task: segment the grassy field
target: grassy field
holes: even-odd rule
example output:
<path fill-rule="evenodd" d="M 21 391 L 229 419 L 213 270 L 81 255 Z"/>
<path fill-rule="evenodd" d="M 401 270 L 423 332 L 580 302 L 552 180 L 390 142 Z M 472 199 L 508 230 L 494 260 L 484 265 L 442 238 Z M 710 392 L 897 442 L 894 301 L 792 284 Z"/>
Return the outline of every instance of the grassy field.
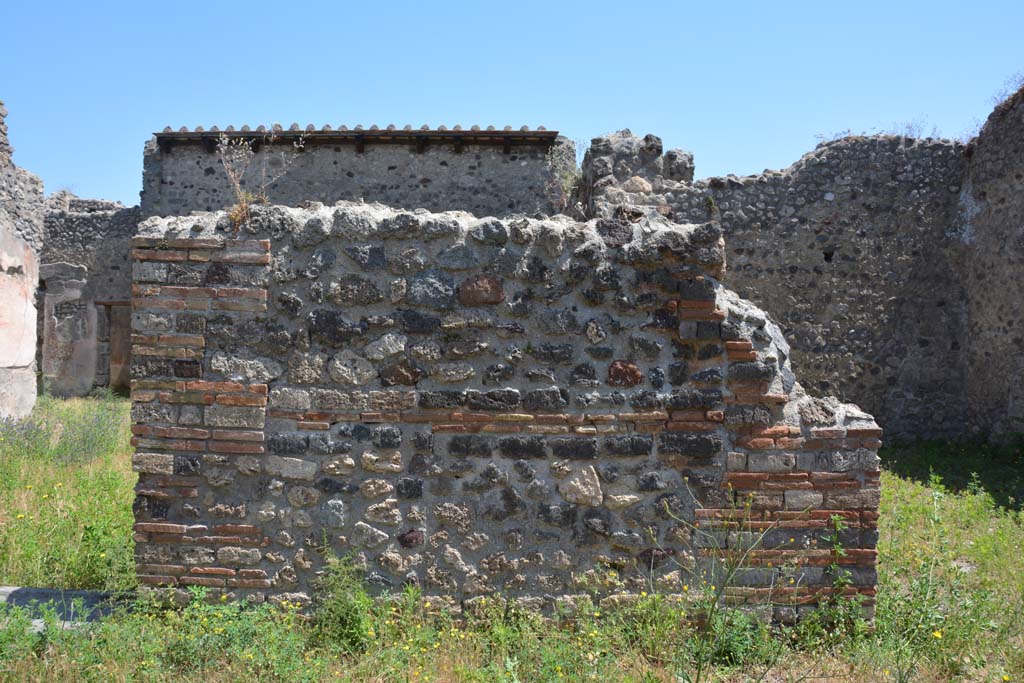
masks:
<path fill-rule="evenodd" d="M 1020 445 L 957 444 L 927 444 L 886 452 L 881 522 L 879 603 L 873 628 L 851 617 L 857 612 L 841 604 L 822 612 L 823 618 L 791 629 L 773 630 L 738 611 L 717 612 L 700 594 L 683 606 L 659 595 L 646 595 L 635 605 L 611 611 L 590 607 L 558 623 L 507 610 L 499 602 L 456 621 L 410 592 L 385 603 L 367 597 L 354 571 L 339 562 L 324 585 L 319 609 L 310 620 L 290 608 L 206 603 L 200 595 L 188 609 L 168 610 L 145 602 L 85 629 L 29 634 L 27 613 L 0 608 L 0 680 L 7 681 L 467 681 L 615 681 L 688 683 L 698 681 L 961 681 L 1024 682 L 1024 459 Z M 43 399 L 30 422 L 0 428 L 0 584 L 129 589 L 133 585 L 130 535 L 133 474 L 130 470 L 127 403 L 116 399 L 62 401 Z M 708 616 L 706 629 L 691 627 L 693 614 Z"/>
<path fill-rule="evenodd" d="M 134 476 L 131 467 L 129 403 L 118 398 L 62 400 L 41 397 L 31 418 L 17 425 L 0 423 L 0 585 L 41 586 L 69 588 L 125 589 L 134 587 L 131 536 Z"/>

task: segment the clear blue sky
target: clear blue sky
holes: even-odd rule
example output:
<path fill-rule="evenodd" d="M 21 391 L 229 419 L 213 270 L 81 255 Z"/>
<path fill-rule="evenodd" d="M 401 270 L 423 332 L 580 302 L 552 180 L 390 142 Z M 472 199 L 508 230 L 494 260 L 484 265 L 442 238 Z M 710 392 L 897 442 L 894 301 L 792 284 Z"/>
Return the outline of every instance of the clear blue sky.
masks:
<path fill-rule="evenodd" d="M 953 138 L 985 119 L 1003 82 L 1024 68 L 1024 3 L 1020 0 L 961 2 L 890 0 L 886 2 L 582 2 L 286 2 L 65 2 L 5 0 L 0 15 L 0 99 L 6 100 L 16 163 L 43 177 L 48 192 L 69 188 L 80 195 L 138 203 L 143 145 L 151 133 L 164 127 L 281 123 L 348 124 L 543 125 L 578 140 L 623 128 L 661 135 L 667 147 L 681 147 L 695 152 L 698 177 L 785 167 L 816 144 L 816 134 L 884 129 L 913 120 Z"/>

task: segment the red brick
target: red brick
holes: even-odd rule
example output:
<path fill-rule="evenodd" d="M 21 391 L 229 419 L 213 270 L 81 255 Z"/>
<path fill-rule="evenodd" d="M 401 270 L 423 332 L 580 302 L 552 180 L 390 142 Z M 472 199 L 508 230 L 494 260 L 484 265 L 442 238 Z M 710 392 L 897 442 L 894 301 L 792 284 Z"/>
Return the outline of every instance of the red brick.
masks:
<path fill-rule="evenodd" d="M 257 526 L 244 524 L 236 524 L 228 523 L 213 526 L 213 530 L 215 534 L 226 534 L 255 535 L 261 533 L 261 528 Z"/>
<path fill-rule="evenodd" d="M 245 391 L 245 385 L 237 382 L 196 380 L 185 382 L 185 389 L 189 391 L 204 391 L 223 392 L 228 393 Z"/>
<path fill-rule="evenodd" d="M 487 413 L 477 413 L 453 412 L 449 414 L 449 419 L 455 422 L 471 423 L 476 422 L 490 422 L 494 420 L 494 416 Z"/>
<path fill-rule="evenodd" d="M 132 298 L 131 303 L 132 307 L 137 310 L 150 309 L 184 310 L 186 306 L 185 300 L 157 298 Z"/>
<path fill-rule="evenodd" d="M 252 547 L 261 545 L 261 539 L 243 536 L 200 536 L 194 538 L 194 543 L 202 545 L 231 545 L 248 546 Z"/>
<path fill-rule="evenodd" d="M 432 426 L 432 432 L 437 433 L 463 433 L 477 431 L 472 426 L 464 424 L 436 424 Z"/>
<path fill-rule="evenodd" d="M 758 449 L 771 449 L 775 447 L 775 441 L 770 438 L 761 438 L 741 437 L 736 440 L 736 444 L 738 447 L 757 450 Z"/>
<path fill-rule="evenodd" d="M 263 579 L 267 578 L 267 571 L 260 569 L 240 569 L 238 572 L 238 577 L 245 579 Z"/>
<path fill-rule="evenodd" d="M 810 472 L 809 476 L 812 481 L 821 482 L 827 482 L 853 480 L 848 473 L 839 472 Z"/>
<path fill-rule="evenodd" d="M 159 288 L 159 292 L 161 295 L 187 299 L 194 298 L 210 298 L 214 296 L 216 291 L 215 288 L 166 285 Z"/>
<path fill-rule="evenodd" d="M 231 239 L 224 242 L 224 246 L 230 250 L 263 251 L 270 251 L 272 242 L 268 239 Z"/>
<path fill-rule="evenodd" d="M 216 288 L 215 295 L 219 298 L 227 298 L 250 299 L 265 301 L 267 298 L 267 290 L 260 288 Z"/>
<path fill-rule="evenodd" d="M 236 406 L 262 407 L 267 405 L 268 397 L 250 394 L 218 394 L 215 402 L 221 405 Z"/>
<path fill-rule="evenodd" d="M 810 431 L 812 437 L 822 439 L 836 439 L 846 437 L 846 430 L 843 428 L 812 428 Z"/>
<path fill-rule="evenodd" d="M 160 401 L 164 403 L 175 404 L 213 405 L 216 395 L 212 393 L 199 392 L 195 391 L 185 391 L 183 392 L 161 392 L 159 396 Z"/>
<path fill-rule="evenodd" d="M 846 480 L 848 481 L 816 482 L 815 482 L 814 487 L 815 489 L 824 491 L 831 490 L 840 490 L 857 489 L 861 487 L 860 483 L 854 480 Z"/>
<path fill-rule="evenodd" d="M 705 411 L 701 410 L 673 410 L 669 413 L 673 421 L 703 421 L 705 418 Z"/>
<path fill-rule="evenodd" d="M 784 437 L 789 435 L 789 427 L 785 425 L 773 425 L 775 426 L 751 427 L 744 432 L 753 437 L 765 437 L 769 438 Z"/>
<path fill-rule="evenodd" d="M 717 303 L 713 300 L 678 300 L 678 306 L 680 309 L 691 310 L 713 310 Z"/>
<path fill-rule="evenodd" d="M 186 525 L 169 523 L 139 522 L 134 525 L 133 530 L 140 532 L 180 534 L 184 534 L 187 529 Z"/>
<path fill-rule="evenodd" d="M 725 483 L 730 484 L 735 488 L 757 488 L 768 479 L 768 473 L 763 473 L 730 472 L 726 474 Z"/>
<path fill-rule="evenodd" d="M 189 572 L 191 575 L 208 576 L 235 576 L 237 572 L 233 569 L 216 567 L 192 567 Z"/>
<path fill-rule="evenodd" d="M 178 249 L 197 248 L 219 248 L 223 246 L 224 242 L 223 238 L 157 238 L 136 236 L 131 238 L 131 246 L 136 247 L 161 247 Z"/>
<path fill-rule="evenodd" d="M 260 431 L 228 430 L 222 430 L 214 429 L 211 434 L 211 438 L 215 440 L 224 441 L 264 442 L 265 438 L 264 432 Z"/>
<path fill-rule="evenodd" d="M 159 575 L 165 575 L 169 576 L 185 574 L 186 570 L 185 566 L 179 565 L 151 564 L 136 564 L 136 571 L 138 574 Z"/>
<path fill-rule="evenodd" d="M 536 434 L 562 434 L 569 433 L 569 426 L 549 425 L 525 425 L 520 428 L 520 431 Z"/>
<path fill-rule="evenodd" d="M 186 543 L 192 541 L 193 537 L 183 534 L 168 534 L 150 533 L 149 543 L 160 543 L 177 544 Z"/>
<path fill-rule="evenodd" d="M 183 250 L 142 249 L 132 249 L 132 259 L 143 261 L 160 261 L 179 262 L 187 260 L 187 252 Z"/>
<path fill-rule="evenodd" d="M 261 454 L 265 452 L 264 444 L 257 442 L 214 441 L 213 441 L 208 442 L 208 450 L 215 453 L 252 454 Z"/>
<path fill-rule="evenodd" d="M 217 262 L 250 265 L 266 265 L 271 263 L 271 255 L 266 253 L 228 252 L 220 252 L 212 255 L 211 260 Z"/>
<path fill-rule="evenodd" d="M 871 437 L 880 438 L 884 431 L 880 428 L 848 428 L 846 431 L 847 436 L 852 437 Z"/>

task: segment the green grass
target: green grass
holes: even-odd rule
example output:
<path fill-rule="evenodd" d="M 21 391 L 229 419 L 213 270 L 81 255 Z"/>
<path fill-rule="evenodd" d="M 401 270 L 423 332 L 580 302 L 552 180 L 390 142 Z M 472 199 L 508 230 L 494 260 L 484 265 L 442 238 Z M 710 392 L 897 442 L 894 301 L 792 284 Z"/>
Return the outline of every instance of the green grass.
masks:
<path fill-rule="evenodd" d="M 63 400 L 42 396 L 30 418 L 17 425 L 0 422 L 0 584 L 40 587 L 126 589 L 135 587 L 133 551 L 131 540 L 133 488 L 136 478 L 132 472 L 128 402 L 111 397 Z"/>
<path fill-rule="evenodd" d="M 850 617 L 840 606 L 794 629 L 772 629 L 741 611 L 718 613 L 707 629 L 692 626 L 693 606 L 650 594 L 634 605 L 611 610 L 587 607 L 572 618 L 553 621 L 511 610 L 496 601 L 456 618 L 410 591 L 386 602 L 368 597 L 351 565 L 338 561 L 326 577 L 311 619 L 291 608 L 205 602 L 201 593 L 186 609 L 170 610 L 144 602 L 84 629 L 28 634 L 26 612 L 0 608 L 0 681 L 201 681 L 205 682 L 430 681 L 492 682 L 571 681 L 686 682 L 704 665 L 701 680 L 742 681 L 961 681 L 1024 682 L 1024 514 L 1020 510 L 1020 444 L 989 445 L 964 443 L 923 445 L 885 452 L 877 614 L 873 630 L 839 619 L 847 628 L 838 638 L 828 618 Z M 0 575 L 2 583 L 94 587 L 131 586 L 131 492 L 126 403 L 112 400 L 42 401 L 29 427 L 4 428 L 0 451 Z"/>

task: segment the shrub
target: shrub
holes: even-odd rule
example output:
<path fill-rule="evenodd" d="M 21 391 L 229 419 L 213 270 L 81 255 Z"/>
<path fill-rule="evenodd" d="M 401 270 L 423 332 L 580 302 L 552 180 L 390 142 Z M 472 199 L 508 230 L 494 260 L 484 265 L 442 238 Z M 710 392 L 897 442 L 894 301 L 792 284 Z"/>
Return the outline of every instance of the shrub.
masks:
<path fill-rule="evenodd" d="M 313 638 L 320 644 L 336 646 L 349 653 L 363 652 L 375 635 L 373 610 L 374 602 L 364 586 L 361 573 L 349 558 L 328 558 L 326 569 L 317 586 L 318 595 L 313 618 Z"/>

